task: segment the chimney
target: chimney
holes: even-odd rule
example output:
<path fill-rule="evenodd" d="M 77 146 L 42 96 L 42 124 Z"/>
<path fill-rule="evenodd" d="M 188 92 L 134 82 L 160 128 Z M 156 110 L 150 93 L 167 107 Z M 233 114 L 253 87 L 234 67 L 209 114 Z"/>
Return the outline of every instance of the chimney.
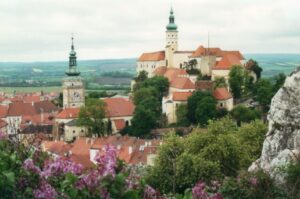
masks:
<path fill-rule="evenodd" d="M 33 107 L 34 105 L 34 101 L 33 100 L 31 104 L 32 104 Z"/>
<path fill-rule="evenodd" d="M 132 146 L 129 146 L 128 149 L 129 149 L 128 153 L 131 154 L 132 154 L 133 150 Z"/>

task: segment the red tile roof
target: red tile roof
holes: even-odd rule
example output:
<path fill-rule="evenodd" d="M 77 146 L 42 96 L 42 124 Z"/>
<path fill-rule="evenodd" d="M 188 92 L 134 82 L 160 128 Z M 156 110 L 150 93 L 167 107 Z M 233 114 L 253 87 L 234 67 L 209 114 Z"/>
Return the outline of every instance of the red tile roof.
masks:
<path fill-rule="evenodd" d="M 62 110 L 56 117 L 58 119 L 72 119 L 77 118 L 80 111 L 80 108 L 66 108 Z"/>
<path fill-rule="evenodd" d="M 213 81 L 209 80 L 200 80 L 195 83 L 196 90 L 205 91 L 212 91 L 213 89 Z"/>
<path fill-rule="evenodd" d="M 206 48 L 201 45 L 201 46 L 198 47 L 191 56 L 193 58 L 199 57 L 207 55 L 207 54 L 216 56 L 220 57 L 222 54 L 222 50 L 219 48 Z"/>
<path fill-rule="evenodd" d="M 41 100 L 41 96 L 39 95 L 27 95 L 23 97 L 23 102 L 25 103 L 40 102 Z"/>
<path fill-rule="evenodd" d="M 173 101 L 187 101 L 187 100 L 192 94 L 192 92 L 173 92 Z"/>
<path fill-rule="evenodd" d="M 132 116 L 134 112 L 135 107 L 133 103 L 128 99 L 120 98 L 104 98 L 103 100 L 106 104 L 107 117 L 117 117 Z"/>
<path fill-rule="evenodd" d="M 186 71 L 187 70 L 176 68 L 168 68 L 164 74 L 164 77 L 168 78 L 169 82 L 171 82 L 176 78 L 179 76 L 186 76 L 188 75 Z"/>
<path fill-rule="evenodd" d="M 189 78 L 185 77 L 177 77 L 170 82 L 170 87 L 176 88 L 179 89 L 195 89 L 195 85 Z"/>
<path fill-rule="evenodd" d="M 166 66 L 162 66 L 157 68 L 156 68 L 153 73 L 154 75 L 158 75 L 163 76 L 167 70 L 167 67 Z"/>
<path fill-rule="evenodd" d="M 3 127 L 7 126 L 7 124 L 4 120 L 0 119 L 0 128 L 4 128 Z"/>
<path fill-rule="evenodd" d="M 144 53 L 139 57 L 138 61 L 160 61 L 165 59 L 165 51 L 157 51 L 159 52 Z"/>
<path fill-rule="evenodd" d="M 8 106 L 0 106 L 0 118 L 5 118 L 7 116 L 8 110 Z"/>
<path fill-rule="evenodd" d="M 225 88 L 218 88 L 214 90 L 213 95 L 216 100 L 226 100 L 232 98 L 232 96 L 230 92 Z"/>
<path fill-rule="evenodd" d="M 219 60 L 213 68 L 213 70 L 230 70 L 233 65 L 241 65 L 241 60 L 239 55 L 235 53 L 226 53 L 221 60 L 220 62 Z"/>
<path fill-rule="evenodd" d="M 117 130 L 121 130 L 125 128 L 126 124 L 124 120 L 122 119 L 115 119 L 117 120 L 113 120 L 113 121 L 115 125 Z"/>
<path fill-rule="evenodd" d="M 53 103 L 49 101 L 45 101 L 34 103 L 30 103 L 18 102 L 19 101 L 9 104 L 9 106 L 7 116 L 14 116 L 33 115 L 40 114 L 41 112 L 45 113 L 49 113 L 58 111 L 58 107 L 56 107 Z"/>

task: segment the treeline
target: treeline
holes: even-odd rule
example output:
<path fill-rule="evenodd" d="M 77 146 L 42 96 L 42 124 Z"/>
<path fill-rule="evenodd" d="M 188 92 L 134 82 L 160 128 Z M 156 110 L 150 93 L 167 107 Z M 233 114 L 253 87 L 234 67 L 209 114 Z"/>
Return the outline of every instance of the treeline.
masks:
<path fill-rule="evenodd" d="M 134 74 L 128 72 L 116 71 L 112 71 L 110 72 L 105 72 L 101 74 L 102 77 L 106 77 L 121 78 L 133 78 L 134 76 Z"/>

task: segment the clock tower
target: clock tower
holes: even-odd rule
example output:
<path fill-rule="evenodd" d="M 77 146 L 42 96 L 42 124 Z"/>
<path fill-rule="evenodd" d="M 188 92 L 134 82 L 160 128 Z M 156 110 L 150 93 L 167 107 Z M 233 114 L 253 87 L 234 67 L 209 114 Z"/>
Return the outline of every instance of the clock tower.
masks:
<path fill-rule="evenodd" d="M 64 73 L 67 75 L 63 80 L 63 108 L 79 108 L 85 105 L 85 91 L 84 87 L 85 87 L 83 78 L 80 76 L 80 72 L 77 69 L 77 60 L 76 53 L 74 49 L 74 43 L 73 41 L 74 39 L 72 35 L 72 41 L 71 50 L 69 54 L 69 67 L 67 71 Z"/>

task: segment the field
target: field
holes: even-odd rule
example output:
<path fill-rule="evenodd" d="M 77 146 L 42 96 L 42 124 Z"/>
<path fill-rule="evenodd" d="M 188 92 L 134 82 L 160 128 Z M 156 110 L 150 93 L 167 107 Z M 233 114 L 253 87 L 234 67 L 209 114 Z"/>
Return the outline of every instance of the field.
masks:
<path fill-rule="evenodd" d="M 20 93 L 27 93 L 38 92 L 42 91 L 46 93 L 51 92 L 57 92 L 61 91 L 62 88 L 60 87 L 0 87 L 0 91 L 2 92 L 9 93 L 15 93 L 13 92 Z"/>

